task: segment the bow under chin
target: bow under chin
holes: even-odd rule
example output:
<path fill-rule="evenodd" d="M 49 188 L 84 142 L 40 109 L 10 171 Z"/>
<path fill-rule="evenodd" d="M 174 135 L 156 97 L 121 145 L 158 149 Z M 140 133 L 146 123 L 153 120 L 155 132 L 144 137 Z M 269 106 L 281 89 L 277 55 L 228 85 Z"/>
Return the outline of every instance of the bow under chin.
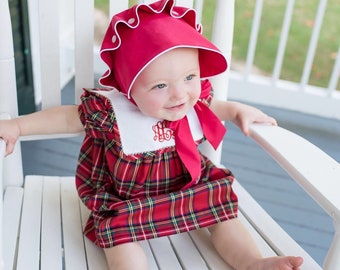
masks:
<path fill-rule="evenodd" d="M 196 143 L 193 138 L 187 116 L 177 121 L 167 121 L 167 127 L 173 130 L 176 147 L 179 156 L 191 176 L 191 181 L 181 189 L 185 189 L 195 185 L 199 181 L 201 173 L 201 158 Z M 204 136 L 215 149 L 219 146 L 226 132 L 226 129 L 219 119 L 210 109 L 207 105 L 200 101 L 198 101 L 194 107 L 196 113 L 203 132 Z"/>

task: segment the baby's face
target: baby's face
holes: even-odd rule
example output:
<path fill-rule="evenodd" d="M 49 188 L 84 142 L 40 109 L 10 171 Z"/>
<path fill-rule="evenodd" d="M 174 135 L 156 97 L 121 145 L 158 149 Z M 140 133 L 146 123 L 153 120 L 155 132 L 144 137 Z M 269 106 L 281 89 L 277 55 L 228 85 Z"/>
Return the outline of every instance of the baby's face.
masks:
<path fill-rule="evenodd" d="M 158 57 L 147 66 L 136 79 L 131 90 L 131 96 L 143 114 L 153 117 L 173 121 L 183 118 L 196 103 L 201 93 L 200 72 L 198 57 L 198 50 L 190 48 L 178 48 L 169 51 Z"/>

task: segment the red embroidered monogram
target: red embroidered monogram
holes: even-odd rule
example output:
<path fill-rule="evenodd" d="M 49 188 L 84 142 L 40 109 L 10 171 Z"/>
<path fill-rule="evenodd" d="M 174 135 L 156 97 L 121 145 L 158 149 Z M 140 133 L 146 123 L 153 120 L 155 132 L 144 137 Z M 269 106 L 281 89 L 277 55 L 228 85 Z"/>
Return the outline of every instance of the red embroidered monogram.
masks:
<path fill-rule="evenodd" d="M 152 127 L 153 132 L 154 130 L 155 135 L 153 139 L 156 141 L 157 140 L 160 142 L 169 141 L 174 138 L 174 132 L 170 129 L 166 128 L 166 126 L 165 121 L 159 121 L 154 125 Z"/>

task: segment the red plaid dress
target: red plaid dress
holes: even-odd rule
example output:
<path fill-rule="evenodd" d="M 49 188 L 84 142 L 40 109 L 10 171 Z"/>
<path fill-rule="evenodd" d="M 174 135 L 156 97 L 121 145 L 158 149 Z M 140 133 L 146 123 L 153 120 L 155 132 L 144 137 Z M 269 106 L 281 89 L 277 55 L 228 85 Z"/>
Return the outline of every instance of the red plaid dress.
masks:
<path fill-rule="evenodd" d="M 197 185 L 184 190 L 180 190 L 192 179 L 180 159 L 174 146 L 165 147 L 160 149 L 133 154 L 125 154 L 123 150 L 119 126 L 125 124 L 119 122 L 114 107 L 109 99 L 96 91 L 86 91 L 82 96 L 82 102 L 79 108 L 80 118 L 85 128 L 86 134 L 80 152 L 76 178 L 77 189 L 80 197 L 84 203 L 91 211 L 85 230 L 86 236 L 100 247 L 107 248 L 127 242 L 138 241 L 185 232 L 205 227 L 237 217 L 238 201 L 231 187 L 234 177 L 229 170 L 216 167 L 209 159 L 201 155 L 201 177 Z M 134 136 L 139 139 L 140 131 L 136 130 Z M 210 102 L 211 95 L 205 101 Z"/>

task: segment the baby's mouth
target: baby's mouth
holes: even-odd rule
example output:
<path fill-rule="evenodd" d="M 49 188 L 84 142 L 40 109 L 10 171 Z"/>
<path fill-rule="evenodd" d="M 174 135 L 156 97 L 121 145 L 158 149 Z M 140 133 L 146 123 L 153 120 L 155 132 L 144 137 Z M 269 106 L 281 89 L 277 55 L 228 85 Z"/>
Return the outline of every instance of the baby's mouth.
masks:
<path fill-rule="evenodd" d="M 186 104 L 187 103 L 182 103 L 180 104 L 168 107 L 169 110 L 180 110 L 184 108 Z"/>

